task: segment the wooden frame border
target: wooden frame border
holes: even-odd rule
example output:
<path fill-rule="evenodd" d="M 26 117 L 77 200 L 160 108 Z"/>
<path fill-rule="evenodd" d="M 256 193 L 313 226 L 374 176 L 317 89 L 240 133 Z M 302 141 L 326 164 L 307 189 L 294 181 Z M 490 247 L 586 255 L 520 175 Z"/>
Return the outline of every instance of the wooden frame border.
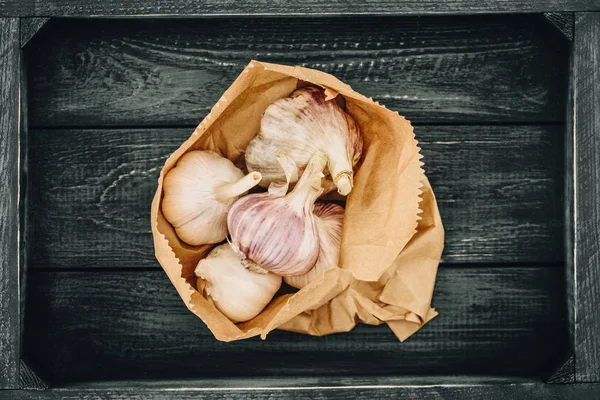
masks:
<path fill-rule="evenodd" d="M 59 1 L 51 7 L 33 0 L 24 1 L 13 8 L 0 0 L 0 103 L 3 107 L 0 117 L 0 259 L 0 387 L 0 393 L 16 399 L 92 398 L 113 399 L 143 396 L 152 399 L 176 395 L 181 398 L 219 398 L 225 394 L 232 398 L 261 398 L 265 396 L 348 398 L 357 395 L 383 399 L 404 395 L 410 398 L 434 395 L 456 399 L 485 396 L 495 398 L 585 398 L 600 397 L 600 292 L 600 117 L 600 12 L 575 12 L 566 136 L 566 169 L 565 173 L 567 305 L 569 310 L 569 330 L 573 352 L 548 380 L 550 384 L 535 380 L 489 382 L 484 378 L 464 377 L 462 381 L 435 379 L 435 383 L 421 385 L 409 380 L 391 377 L 360 380 L 345 378 L 327 379 L 327 386 L 322 385 L 323 379 L 296 379 L 290 386 L 290 381 L 273 378 L 259 382 L 212 380 L 150 384 L 138 381 L 44 389 L 48 386 L 20 359 L 20 279 L 19 234 L 20 158 L 20 130 L 23 123 L 25 85 L 21 47 L 26 45 L 50 18 L 24 18 L 29 16 L 94 17 L 139 16 L 140 5 L 112 0 L 103 3 L 73 6 L 68 0 Z M 363 11 L 358 1 L 350 1 L 349 11 L 340 14 L 418 14 L 512 12 L 589 11 L 600 10 L 600 1 L 542 1 L 528 2 L 516 0 L 499 3 L 498 7 L 462 0 L 449 5 L 435 0 L 416 3 L 407 0 L 395 1 L 391 6 L 384 0 L 381 4 L 389 8 L 389 12 Z M 168 13 L 160 16 L 267 15 L 256 10 L 244 11 L 243 7 L 251 7 L 250 1 L 242 1 L 240 11 L 219 10 L 218 1 L 206 0 L 182 11 L 171 4 L 166 7 Z M 269 15 L 292 15 L 284 2 L 276 1 Z M 316 10 L 301 13 L 308 15 L 333 15 L 325 9 L 318 11 L 319 6 L 313 6 Z M 149 16 L 158 5 L 154 3 L 143 9 L 145 16 Z M 563 25 L 550 21 L 560 29 Z M 203 12 L 197 12 L 203 6 L 207 7 Z M 1 18 L 7 15 L 21 18 Z M 569 37 L 569 25 L 564 36 Z M 459 10 L 457 3 L 466 8 Z"/>
<path fill-rule="evenodd" d="M 572 80 L 573 88 L 573 158 L 574 208 L 573 213 L 574 240 L 573 291 L 572 298 L 573 304 L 575 372 L 577 382 L 600 382 L 600 376 L 600 140 L 600 12 L 594 13 L 577 13 L 575 17 L 575 27 Z"/>
<path fill-rule="evenodd" d="M 341 0 L 292 2 L 287 0 L 237 0 L 233 8 L 230 2 L 224 2 L 220 0 L 205 0 L 180 2 L 176 0 L 121 0 L 87 1 L 59 0 L 52 1 L 34 0 L 9 1 L 0 1 L 0 17 L 108 17 L 131 16 L 233 16 L 242 15 L 249 16 L 334 15 L 411 15 L 501 13 L 527 13 L 600 11 L 600 0 L 497 0 L 493 1 L 463 0 L 446 1 L 434 0 L 381 0 L 376 3 L 359 0 Z"/>
<path fill-rule="evenodd" d="M 20 83 L 21 57 L 19 35 L 19 18 L 0 18 L 0 217 L 0 388 L 19 388 L 20 344 L 20 298 L 19 243 L 19 193 L 20 111 Z"/>

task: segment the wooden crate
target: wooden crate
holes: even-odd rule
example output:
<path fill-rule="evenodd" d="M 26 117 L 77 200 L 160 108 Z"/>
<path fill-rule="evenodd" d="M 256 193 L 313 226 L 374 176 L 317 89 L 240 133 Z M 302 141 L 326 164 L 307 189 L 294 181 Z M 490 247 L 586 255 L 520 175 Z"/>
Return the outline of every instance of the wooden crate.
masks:
<path fill-rule="evenodd" d="M 475 3 L 467 2 L 399 1 L 289 4 L 277 0 L 264 7 L 242 0 L 235 9 L 212 0 L 179 6 L 172 2 L 135 4 L 113 1 L 91 5 L 64 1 L 0 6 L 0 313 L 0 398 L 195 398 L 361 397 L 518 398 L 600 398 L 600 200 L 600 12 L 595 1 Z M 275 330 L 264 342 L 257 338 L 231 343 L 218 342 L 200 320 L 188 311 L 155 259 L 149 223 L 149 207 L 163 162 L 188 136 L 250 59 L 311 67 L 328 72 L 411 120 L 424 155 L 426 172 L 435 191 L 446 230 L 446 243 L 432 304 L 441 314 L 403 344 L 385 327 L 358 325 L 352 332 L 318 338 Z"/>

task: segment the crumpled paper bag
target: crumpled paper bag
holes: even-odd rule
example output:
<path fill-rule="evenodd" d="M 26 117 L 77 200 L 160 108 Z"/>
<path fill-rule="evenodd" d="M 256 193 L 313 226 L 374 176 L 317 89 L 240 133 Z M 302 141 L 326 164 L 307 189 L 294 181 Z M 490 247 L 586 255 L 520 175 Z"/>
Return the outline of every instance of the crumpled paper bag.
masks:
<path fill-rule="evenodd" d="M 158 179 L 158 187 L 151 207 L 151 221 L 156 257 L 189 310 L 201 318 L 218 340 L 233 341 L 260 335 L 264 340 L 270 331 L 278 329 L 318 336 L 351 330 L 358 322 L 374 325 L 386 323 L 402 342 L 438 314 L 430 305 L 444 241 L 444 231 L 434 195 L 422 168 L 420 150 L 414 137 L 412 126 L 405 118 L 358 93 L 332 75 L 310 69 L 251 61 L 192 134 L 166 161 Z M 295 293 L 280 294 L 253 320 L 235 324 L 218 311 L 202 294 L 203 281 L 193 275 L 196 265 L 215 245 L 193 247 L 180 241 L 162 213 L 163 178 L 186 151 L 203 149 L 215 151 L 244 169 L 244 149 L 259 129 L 261 116 L 268 105 L 307 84 L 323 87 L 329 100 L 343 95 L 346 110 L 357 122 L 363 135 L 364 151 L 360 166 L 354 178 L 354 187 L 346 202 L 341 244 L 340 264 Z"/>

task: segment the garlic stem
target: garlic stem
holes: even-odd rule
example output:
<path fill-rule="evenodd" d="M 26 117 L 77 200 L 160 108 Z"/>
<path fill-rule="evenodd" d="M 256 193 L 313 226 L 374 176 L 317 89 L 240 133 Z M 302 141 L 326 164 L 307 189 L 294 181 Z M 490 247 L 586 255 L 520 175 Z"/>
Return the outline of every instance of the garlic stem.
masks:
<path fill-rule="evenodd" d="M 241 195 L 257 185 L 260 181 L 262 177 L 260 173 L 255 171 L 248 174 L 236 182 L 230 183 L 226 183 L 216 188 L 214 192 L 215 198 L 218 200 L 225 200 L 240 196 Z"/>
<path fill-rule="evenodd" d="M 321 151 L 317 151 L 310 159 L 306 168 L 295 187 L 289 195 L 288 200 L 289 204 L 302 209 L 313 204 L 323 191 L 321 184 L 321 178 L 324 176 L 322 172 L 327 163 L 327 156 Z"/>
<path fill-rule="evenodd" d="M 351 191 L 353 187 L 353 178 L 352 180 L 353 172 L 351 171 L 343 171 L 334 176 L 333 180 L 338 189 L 338 193 L 344 196 L 348 195 Z"/>

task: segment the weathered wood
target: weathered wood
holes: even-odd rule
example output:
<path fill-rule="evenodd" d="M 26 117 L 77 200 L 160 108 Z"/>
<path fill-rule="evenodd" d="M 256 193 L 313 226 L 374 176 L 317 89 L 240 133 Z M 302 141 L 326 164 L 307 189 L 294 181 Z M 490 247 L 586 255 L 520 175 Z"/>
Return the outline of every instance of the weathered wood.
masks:
<path fill-rule="evenodd" d="M 19 386 L 20 333 L 19 290 L 19 221 L 18 202 L 19 182 L 18 178 L 19 154 L 19 106 L 20 66 L 19 21 L 15 18 L 0 18 L 0 389 L 15 388 Z"/>
<path fill-rule="evenodd" d="M 564 180 L 565 184 L 564 203 L 565 241 L 564 239 L 565 257 L 566 301 L 568 324 L 569 343 L 571 348 L 571 352 L 574 353 L 575 321 L 576 308 L 575 293 L 575 257 L 574 242 L 575 216 L 574 212 L 575 202 L 575 165 L 574 150 L 575 146 L 574 127 L 574 115 L 575 111 L 574 94 L 574 64 L 573 47 L 572 45 L 569 60 L 569 78 L 567 94 L 566 120 L 565 127 L 565 150 L 564 155 L 565 163 Z"/>
<path fill-rule="evenodd" d="M 328 385 L 317 387 L 293 387 L 287 386 L 276 388 L 253 387 L 236 389 L 216 387 L 187 388 L 171 387 L 167 389 L 141 389 L 136 385 L 128 388 L 106 389 L 73 389 L 65 388 L 42 391 L 8 391 L 7 395 L 12 399 L 43 400 L 78 400 L 84 398 L 88 400 L 152 400 L 177 398 L 183 400 L 199 399 L 210 400 L 220 400 L 224 398 L 234 400 L 301 399 L 341 399 L 360 398 L 378 400 L 395 400 L 400 398 L 411 400 L 431 399 L 460 400 L 482 399 L 499 400 L 509 399 L 520 400 L 542 399 L 549 400 L 593 399 L 600 397 L 600 384 L 554 385 L 547 385 L 539 382 L 495 385 L 461 385 L 459 377 L 456 385 L 402 386 L 384 385 L 378 388 L 367 386 L 332 387 Z M 267 381 L 261 378 L 260 383 Z"/>
<path fill-rule="evenodd" d="M 310 0 L 297 3 L 292 3 L 282 0 L 259 1 L 243 0 L 233 2 L 225 2 L 217 0 L 207 0 L 188 2 L 173 0 L 130 1 L 124 0 L 110 0 L 99 2 L 75 2 L 71 0 L 56 0 L 49 2 L 42 0 L 23 0 L 19 1 L 4 0 L 0 2 L 0 16 L 74 16 L 97 17 L 132 16 L 198 16 L 251 15 L 269 16 L 286 15 L 312 16 L 331 15 L 404 15 L 448 13 L 452 14 L 497 13 L 535 13 L 557 11 L 590 11 L 599 10 L 600 6 L 597 0 L 508 0 L 496 1 L 460 0 L 448 1 L 426 0 L 419 1 L 409 0 L 382 0 L 375 2 L 368 2 L 356 0 L 333 0 L 325 2 L 318 0 Z"/>
<path fill-rule="evenodd" d="M 564 35 L 564 37 L 571 41 L 573 40 L 574 20 L 573 13 L 569 12 L 553 12 L 551 13 L 544 13 L 543 15 L 545 19 L 549 22 L 560 32 Z"/>
<path fill-rule="evenodd" d="M 565 322 L 563 276 L 561 268 L 476 268 L 441 268 L 432 305 L 442 314 L 406 342 L 400 343 L 386 326 L 375 327 L 360 325 L 350 332 L 318 338 L 280 331 L 272 332 L 264 342 L 257 338 L 230 343 L 218 342 L 202 322 L 187 310 L 163 271 L 30 272 L 25 338 L 25 355 L 35 370 L 47 375 L 55 385 L 63 381 L 156 378 L 160 379 L 212 377 L 310 375 L 323 377 L 369 373 L 373 375 L 430 374 L 493 374 L 528 375 L 535 374 L 564 349 L 565 337 L 561 333 Z"/>
<path fill-rule="evenodd" d="M 192 127 L 176 129 L 31 130 L 29 141 L 28 260 L 30 268 L 157 267 L 149 224 L 149 207 L 157 185 L 156 180 L 165 159 L 194 131 Z M 423 126 L 414 128 L 423 149 L 425 168 L 436 193 L 447 232 L 443 262 L 562 262 L 564 255 L 563 244 L 562 165 L 562 126 Z"/>
<path fill-rule="evenodd" d="M 27 264 L 27 247 L 24 243 L 26 239 L 26 234 L 28 222 L 26 205 L 28 200 L 27 196 L 28 142 L 28 107 L 27 62 L 21 49 L 19 100 L 20 114 L 19 151 L 19 162 L 18 166 L 19 170 L 19 225 L 24 228 L 19 230 L 19 287 L 20 293 L 26 293 Z M 21 315 L 25 315 L 25 296 L 20 296 L 20 311 Z M 24 330 L 24 320 L 20 317 L 20 327 L 21 337 Z M 24 26 L 20 20 L 20 29 Z"/>
<path fill-rule="evenodd" d="M 20 33 L 21 47 L 23 47 L 46 25 L 50 18 L 46 17 L 34 18 L 20 18 Z"/>
<path fill-rule="evenodd" d="M 298 388 L 336 388 L 355 387 L 359 386 L 376 388 L 391 387 L 406 387 L 420 385 L 435 386 L 442 386 L 456 384 L 459 380 L 461 384 L 474 386 L 483 385 L 490 385 L 537 383 L 540 379 L 529 377 L 507 376 L 471 375 L 396 375 L 380 376 L 358 375 L 356 376 L 329 376 L 325 377 L 313 376 L 299 376 L 291 378 L 283 376 L 253 377 L 199 378 L 162 380 L 158 379 L 134 380 L 69 382 L 64 385 L 57 386 L 57 388 L 71 390 L 105 389 L 110 390 L 128 389 L 132 387 L 149 390 L 167 390 L 175 388 L 189 389 L 194 388 L 226 388 L 236 390 L 243 388 L 251 389 Z"/>
<path fill-rule="evenodd" d="M 535 16 L 463 17 L 401 18 L 255 19 L 165 20 L 122 20 L 100 21 L 65 20 L 51 26 L 48 33 L 28 47 L 31 86 L 31 127 L 66 126 L 94 127 L 101 126 L 170 126 L 197 125 L 251 59 L 311 67 L 331 73 L 351 85 L 356 90 L 399 112 L 414 122 L 563 122 L 568 54 L 567 42 L 547 39 L 556 36 L 553 27 Z"/>
<path fill-rule="evenodd" d="M 557 370 L 547 379 L 547 383 L 560 384 L 564 384 L 575 383 L 575 361 L 572 353 Z"/>
<path fill-rule="evenodd" d="M 20 388 L 22 389 L 41 390 L 46 389 L 49 387 L 47 383 L 42 380 L 28 365 L 27 363 L 22 360 L 20 362 Z"/>
<path fill-rule="evenodd" d="M 576 302 L 575 319 L 575 344 L 576 382 L 600 382 L 600 292 L 600 13 L 576 14 L 574 49 L 574 66 L 575 138 L 575 273 L 576 280 L 575 295 Z"/>

